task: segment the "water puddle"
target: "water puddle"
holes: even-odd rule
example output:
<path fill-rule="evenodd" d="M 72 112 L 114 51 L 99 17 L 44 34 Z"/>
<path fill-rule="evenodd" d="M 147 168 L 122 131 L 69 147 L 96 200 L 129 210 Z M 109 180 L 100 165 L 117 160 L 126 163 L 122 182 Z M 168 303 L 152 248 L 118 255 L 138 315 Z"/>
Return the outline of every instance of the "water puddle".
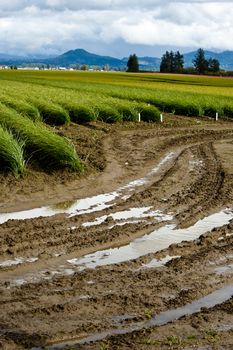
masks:
<path fill-rule="evenodd" d="M 9 267 L 22 264 L 25 263 L 32 263 L 37 261 L 39 259 L 35 257 L 29 258 L 17 257 L 19 258 L 17 258 L 10 260 L 0 260 L 0 267 Z"/>
<path fill-rule="evenodd" d="M 148 254 L 157 252 L 167 248 L 172 244 L 180 243 L 183 241 L 192 241 L 198 238 L 203 234 L 215 228 L 228 224 L 233 217 L 233 212 L 227 209 L 217 213 L 213 214 L 199 221 L 194 225 L 188 228 L 178 230 L 174 224 L 166 225 L 156 230 L 149 234 L 137 239 L 122 247 L 103 250 L 84 256 L 84 257 L 67 260 L 72 265 L 79 266 L 81 270 L 85 268 L 96 268 L 94 267 L 120 263 L 132 260 Z"/>
<path fill-rule="evenodd" d="M 215 329 L 215 330 L 224 332 L 225 331 L 233 330 L 233 323 L 228 323 L 226 324 L 221 324 L 216 326 Z"/>
<path fill-rule="evenodd" d="M 30 283 L 37 283 L 37 282 L 42 280 L 47 281 L 45 280 L 50 280 L 55 277 L 64 276 L 70 276 L 74 274 L 76 272 L 75 269 L 72 269 L 65 265 L 59 265 L 56 270 L 54 269 L 46 270 L 42 270 L 36 273 L 29 273 L 23 276 L 19 276 L 12 281 L 11 280 L 9 286 L 6 288 L 10 289 L 13 286 L 21 286 Z"/>
<path fill-rule="evenodd" d="M 153 268 L 164 267 L 166 264 L 167 263 L 172 260 L 178 258 L 180 258 L 180 256 L 171 256 L 167 255 L 167 256 L 161 259 L 153 259 L 147 264 L 143 264 L 142 266 L 143 270 L 145 268 Z"/>
<path fill-rule="evenodd" d="M 214 269 L 215 272 L 219 275 L 226 273 L 233 272 L 233 264 L 228 264 L 230 265 L 219 266 Z"/>
<path fill-rule="evenodd" d="M 145 177 L 131 182 L 115 191 L 108 193 L 98 195 L 77 200 L 78 201 L 70 201 L 59 203 L 56 205 L 50 206 L 46 206 L 39 208 L 32 209 L 18 212 L 6 213 L 0 213 L 0 225 L 10 220 L 20 220 L 36 218 L 41 217 L 49 217 L 58 214 L 66 214 L 70 216 L 80 215 L 99 211 L 103 210 L 115 204 L 112 202 L 117 199 L 125 200 L 130 197 L 130 193 L 137 187 L 139 187 L 149 182 L 151 177 L 160 170 L 163 165 L 175 157 L 176 153 L 171 152 L 162 159 L 154 169 L 148 173 Z"/>
<path fill-rule="evenodd" d="M 160 210 L 152 211 L 152 207 L 143 207 L 141 208 L 131 208 L 127 210 L 116 212 L 96 218 L 94 221 L 90 222 L 83 223 L 84 228 L 85 227 L 89 227 L 97 225 L 99 225 L 105 222 L 109 223 L 113 221 L 117 221 L 130 219 L 138 219 L 154 217 L 158 222 L 172 220 L 173 218 L 171 215 L 162 213 Z M 135 222 L 133 220 L 129 223 Z"/>
<path fill-rule="evenodd" d="M 167 248 L 172 244 L 184 241 L 191 241 L 197 239 L 201 235 L 215 228 L 229 223 L 230 220 L 233 219 L 233 212 L 227 209 L 198 221 L 195 225 L 185 229 L 177 229 L 174 224 L 166 225 L 140 238 L 135 239 L 130 243 L 124 246 L 95 252 L 78 258 L 72 258 L 68 260 L 64 254 L 63 262 L 60 266 L 56 262 L 46 270 L 42 270 L 35 273 L 29 273 L 12 280 L 9 278 L 9 287 L 30 283 L 35 283 L 42 280 L 49 280 L 55 276 L 62 276 L 71 274 L 85 270 L 87 268 L 92 268 L 125 262 L 144 256 L 148 254 L 157 252 Z M 150 262 L 140 267 L 139 269 L 148 268 L 155 268 L 165 266 L 166 263 L 172 259 L 177 258 L 177 256 L 167 256 L 161 260 L 157 259 L 154 259 Z M 225 265 L 229 264 L 225 257 L 218 261 L 210 262 L 208 263 L 216 268 L 219 265 Z M 9 263 L 1 262 L 7 264 L 20 263 L 20 261 L 16 259 Z M 61 256 L 63 254 L 56 254 L 57 256 Z M 231 255 L 226 257 L 230 259 Z"/>
<path fill-rule="evenodd" d="M 126 315 L 122 315 L 112 316 L 112 321 L 117 325 L 121 325 L 122 323 L 123 322 L 132 320 L 136 318 L 137 316 L 138 315 L 134 315 L 124 314 Z"/>
<path fill-rule="evenodd" d="M 126 328 L 121 328 L 109 330 L 89 336 L 80 340 L 76 340 L 64 342 L 58 344 L 50 345 L 45 348 L 49 350 L 62 349 L 68 346 L 84 345 L 89 343 L 103 340 L 109 336 L 129 334 L 135 331 L 139 331 L 143 329 L 147 329 L 153 327 L 166 325 L 170 322 L 177 320 L 184 316 L 188 316 L 201 311 L 202 308 L 211 308 L 217 305 L 225 302 L 230 299 L 233 295 L 233 284 L 230 285 L 215 291 L 212 293 L 182 307 L 177 308 L 162 312 L 151 319 L 147 321 L 134 323 Z M 31 350 L 41 350 L 41 348 L 34 348 Z"/>
<path fill-rule="evenodd" d="M 19 220 L 31 219 L 41 217 L 48 217 L 53 216 L 57 214 L 66 214 L 70 216 L 86 214 L 87 213 L 91 213 L 96 211 L 100 211 L 109 207 L 111 202 L 119 195 L 116 191 L 111 193 L 103 194 L 97 196 L 84 198 L 77 201 L 72 202 L 68 201 L 69 205 L 66 205 L 66 202 L 60 203 L 58 205 L 48 206 L 23 211 L 19 212 L 7 213 L 0 213 L 0 224 L 14 219 Z"/>

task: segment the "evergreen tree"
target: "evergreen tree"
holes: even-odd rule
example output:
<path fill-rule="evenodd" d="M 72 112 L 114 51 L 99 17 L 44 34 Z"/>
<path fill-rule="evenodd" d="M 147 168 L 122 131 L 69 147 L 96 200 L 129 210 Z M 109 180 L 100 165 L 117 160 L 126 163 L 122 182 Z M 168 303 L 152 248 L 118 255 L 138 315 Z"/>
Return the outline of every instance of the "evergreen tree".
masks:
<path fill-rule="evenodd" d="M 208 62 L 209 70 L 209 72 L 211 72 L 215 73 L 220 71 L 220 64 L 218 60 L 216 59 L 214 59 L 210 58 Z"/>
<path fill-rule="evenodd" d="M 175 56 L 173 51 L 171 51 L 169 55 L 170 59 L 170 73 L 175 73 Z"/>
<path fill-rule="evenodd" d="M 193 61 L 194 67 L 198 74 L 203 74 L 208 71 L 209 65 L 209 64 L 205 57 L 205 53 L 203 49 L 199 48 L 201 49 L 198 49 L 194 60 Z"/>
<path fill-rule="evenodd" d="M 170 72 L 171 68 L 171 63 L 170 54 L 167 50 L 166 53 L 162 56 L 161 61 L 160 68 L 160 72 L 161 72 L 165 73 Z"/>
<path fill-rule="evenodd" d="M 183 54 L 182 56 L 178 50 L 175 54 L 172 50 L 171 52 L 166 51 L 166 53 L 162 56 L 161 61 L 160 68 L 160 72 L 169 73 L 178 73 L 182 71 L 184 63 L 183 56 Z"/>
<path fill-rule="evenodd" d="M 178 50 L 175 54 L 174 59 L 174 65 L 175 69 L 174 69 L 176 73 L 178 73 L 182 72 L 182 71 L 184 67 L 184 57 Z"/>
<path fill-rule="evenodd" d="M 130 55 L 127 63 L 127 72 L 137 72 L 139 71 L 139 67 L 138 58 L 136 54 L 132 54 L 134 55 Z"/>

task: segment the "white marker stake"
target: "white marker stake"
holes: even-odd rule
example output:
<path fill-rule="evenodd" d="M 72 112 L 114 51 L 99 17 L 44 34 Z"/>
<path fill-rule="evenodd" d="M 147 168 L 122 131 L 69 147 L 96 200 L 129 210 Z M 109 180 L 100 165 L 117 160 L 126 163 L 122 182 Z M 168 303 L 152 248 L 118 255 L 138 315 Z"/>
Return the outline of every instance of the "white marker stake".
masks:
<path fill-rule="evenodd" d="M 216 121 L 218 121 L 218 111 L 216 114 Z"/>
<path fill-rule="evenodd" d="M 160 114 L 160 118 L 161 124 L 163 121 L 163 116 L 164 115 Z"/>
<path fill-rule="evenodd" d="M 141 114 L 139 112 L 138 117 L 138 121 L 141 122 Z"/>

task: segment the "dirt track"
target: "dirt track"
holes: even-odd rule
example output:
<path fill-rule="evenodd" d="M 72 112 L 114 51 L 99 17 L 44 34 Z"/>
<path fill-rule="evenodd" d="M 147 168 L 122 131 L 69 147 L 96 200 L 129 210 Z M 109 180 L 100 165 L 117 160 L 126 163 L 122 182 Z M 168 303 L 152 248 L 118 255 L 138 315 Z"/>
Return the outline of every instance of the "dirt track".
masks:
<path fill-rule="evenodd" d="M 103 331 L 130 327 L 165 311 L 186 305 L 225 286 L 233 285 L 233 221 L 229 214 L 224 214 L 225 208 L 230 213 L 233 208 L 233 123 L 216 123 L 206 120 L 202 122 L 183 118 L 168 118 L 163 127 L 143 125 L 136 128 L 131 124 L 124 128 L 99 125 L 78 128 L 73 126 L 57 131 L 72 138 L 86 164 L 86 173 L 78 178 L 69 173 L 42 174 L 39 170 L 31 169 L 26 177 L 19 182 L 2 174 L 1 213 L 40 207 L 42 205 L 51 205 L 60 212 L 68 210 L 78 199 L 95 196 L 104 193 L 118 193 L 112 201 L 107 202 L 106 207 L 98 211 L 87 210 L 70 217 L 66 214 L 23 220 L 10 220 L 0 225 L 1 323 L 0 345 L 4 349 L 22 349 L 62 343 L 73 339 L 72 348 L 79 349 L 187 349 L 233 349 L 233 312 L 232 297 L 221 304 L 159 327 L 138 330 L 124 335 L 113 335 L 92 344 L 74 345 L 78 340 Z M 114 255 L 115 251 L 105 252 L 97 259 L 99 266 L 89 269 L 77 259 L 100 250 L 126 245 L 138 238 L 172 224 L 184 233 L 198 221 L 222 210 L 225 220 L 219 219 L 213 230 L 206 229 L 198 235 L 194 226 L 195 239 L 173 243 L 168 240 L 159 249 L 155 240 L 137 251 L 137 257 L 127 262 L 127 254 L 116 264 L 105 265 L 104 261 Z M 114 215 L 124 214 L 133 208 L 146 208 L 141 217 L 117 220 Z M 156 267 L 146 266 L 154 259 L 161 262 L 167 255 L 172 259 Z M 95 219 L 103 217 L 102 223 L 94 225 Z M 94 263 L 95 257 L 91 256 L 89 264 Z M 144 179 L 136 184 L 131 182 L 138 179 Z"/>

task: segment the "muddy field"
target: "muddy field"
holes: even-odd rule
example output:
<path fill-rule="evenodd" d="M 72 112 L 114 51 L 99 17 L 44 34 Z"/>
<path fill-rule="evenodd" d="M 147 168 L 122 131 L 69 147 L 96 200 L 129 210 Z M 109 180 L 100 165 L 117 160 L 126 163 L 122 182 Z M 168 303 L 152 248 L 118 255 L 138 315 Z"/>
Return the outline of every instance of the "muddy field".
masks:
<path fill-rule="evenodd" d="M 71 126 L 56 130 L 60 134 L 70 137 L 75 144 L 86 167 L 85 173 L 77 176 L 67 171 L 47 174 L 33 167 L 21 181 L 1 173 L 0 240 L 0 290 L 1 296 L 0 329 L 0 347 L 5 350 L 18 349 L 78 349 L 82 350 L 141 349 L 233 349 L 233 124 L 229 122 L 217 122 L 167 116 L 164 125 L 143 124 L 138 125 L 110 126 L 103 124 L 94 124 L 84 127 Z"/>

